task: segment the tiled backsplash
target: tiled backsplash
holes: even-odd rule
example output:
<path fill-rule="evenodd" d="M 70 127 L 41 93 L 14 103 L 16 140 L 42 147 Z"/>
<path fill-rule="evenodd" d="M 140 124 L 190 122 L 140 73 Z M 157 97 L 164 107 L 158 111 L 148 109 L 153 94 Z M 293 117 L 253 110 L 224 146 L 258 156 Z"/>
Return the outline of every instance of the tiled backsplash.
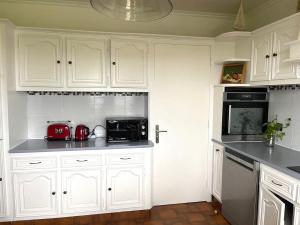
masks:
<path fill-rule="evenodd" d="M 270 99 L 269 120 L 274 119 L 277 114 L 279 122 L 283 122 L 285 119 L 290 118 L 292 119 L 290 128 L 289 126 L 285 131 L 286 135 L 283 140 L 284 141 L 279 141 L 279 144 L 300 151 L 300 100 L 299 102 L 300 96 L 300 91 L 297 87 L 295 90 L 290 89 L 286 90 L 282 89 L 283 90 L 271 90 L 270 95 Z"/>
<path fill-rule="evenodd" d="M 122 116 L 136 116 L 147 117 L 148 113 L 148 96 L 88 96 L 90 95 L 82 96 L 75 96 L 71 95 L 67 96 L 63 95 L 28 95 L 28 138 L 32 139 L 37 138 L 42 138 L 46 135 L 47 121 L 51 121 L 72 120 L 74 128 L 77 125 L 82 123 L 86 125 L 92 130 L 96 124 L 106 125 L 103 123 L 107 117 Z"/>

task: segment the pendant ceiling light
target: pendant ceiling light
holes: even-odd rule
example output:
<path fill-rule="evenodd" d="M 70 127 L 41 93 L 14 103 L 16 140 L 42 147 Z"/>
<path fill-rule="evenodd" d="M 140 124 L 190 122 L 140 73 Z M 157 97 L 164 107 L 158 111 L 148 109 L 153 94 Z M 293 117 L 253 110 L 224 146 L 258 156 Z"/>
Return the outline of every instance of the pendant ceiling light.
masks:
<path fill-rule="evenodd" d="M 173 6 L 170 0 L 90 0 L 92 7 L 99 12 L 112 18 L 128 21 L 139 21 L 143 22 L 156 20 L 160 19 L 169 15 L 173 9 Z"/>

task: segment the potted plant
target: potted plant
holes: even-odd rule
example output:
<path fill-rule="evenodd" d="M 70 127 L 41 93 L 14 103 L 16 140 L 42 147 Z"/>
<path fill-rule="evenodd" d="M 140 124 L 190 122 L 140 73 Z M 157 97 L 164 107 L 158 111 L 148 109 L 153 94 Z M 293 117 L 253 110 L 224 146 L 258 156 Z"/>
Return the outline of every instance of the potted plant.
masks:
<path fill-rule="evenodd" d="M 266 129 L 264 132 L 264 136 L 265 138 L 268 142 L 268 146 L 273 147 L 274 147 L 275 143 L 275 141 L 279 139 L 282 140 L 285 135 L 285 132 L 282 130 L 290 126 L 291 120 L 291 118 L 287 118 L 284 123 L 282 123 L 278 122 L 277 115 L 275 119 L 274 119 L 270 122 L 265 123 L 263 126 L 267 128 Z"/>

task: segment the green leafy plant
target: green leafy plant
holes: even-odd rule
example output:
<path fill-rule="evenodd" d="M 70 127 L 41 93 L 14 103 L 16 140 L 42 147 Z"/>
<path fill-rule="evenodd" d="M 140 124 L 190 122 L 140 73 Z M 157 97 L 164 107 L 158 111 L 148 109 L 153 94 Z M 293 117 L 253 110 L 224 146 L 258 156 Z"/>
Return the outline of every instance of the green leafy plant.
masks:
<path fill-rule="evenodd" d="M 266 125 L 266 129 L 264 133 L 264 137 L 268 140 L 270 140 L 273 138 L 279 139 L 282 140 L 286 133 L 282 130 L 290 126 L 291 120 L 291 118 L 287 118 L 284 123 L 282 123 L 278 122 L 277 115 L 275 119 L 274 119 L 270 122 L 268 122 L 263 125 L 265 127 Z"/>

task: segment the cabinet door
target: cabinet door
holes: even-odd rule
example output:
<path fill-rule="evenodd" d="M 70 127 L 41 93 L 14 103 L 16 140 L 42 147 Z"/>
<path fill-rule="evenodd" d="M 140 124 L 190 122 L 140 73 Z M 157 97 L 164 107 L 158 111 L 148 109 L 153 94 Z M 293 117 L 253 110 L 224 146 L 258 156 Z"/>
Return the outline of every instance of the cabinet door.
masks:
<path fill-rule="evenodd" d="M 285 204 L 280 200 L 271 192 L 263 187 L 261 187 L 260 191 L 259 208 L 259 212 L 258 225 L 284 225 L 284 220 Z"/>
<path fill-rule="evenodd" d="M 63 87 L 62 70 L 62 40 L 60 36 L 42 35 L 30 35 L 24 34 L 19 36 L 18 56 L 19 58 L 19 85 L 22 87 Z"/>
<path fill-rule="evenodd" d="M 133 40 L 112 40 L 111 45 L 111 60 L 112 64 L 111 69 L 111 86 L 114 87 L 145 88 L 147 87 L 148 53 L 148 44 L 144 42 Z"/>
<path fill-rule="evenodd" d="M 67 59 L 68 87 L 96 87 L 106 87 L 106 58 L 107 54 L 106 40 L 98 39 L 77 39 L 67 39 Z"/>
<path fill-rule="evenodd" d="M 0 172 L 0 217 L 3 217 L 5 214 L 5 198 L 4 187 L 4 183 L 3 178 L 1 174 L 1 170 Z"/>
<path fill-rule="evenodd" d="M 142 207 L 144 203 L 144 169 L 140 167 L 133 168 L 124 168 L 108 169 L 107 176 L 107 206 L 109 210 L 129 209 L 132 208 Z"/>
<path fill-rule="evenodd" d="M 101 196 L 102 190 L 102 178 L 100 169 L 93 170 L 68 171 L 62 172 L 62 184 L 63 190 L 62 209 L 63 213 L 87 212 L 98 211 L 96 212 L 102 211 L 102 194 Z"/>
<path fill-rule="evenodd" d="M 215 198 L 221 202 L 222 184 L 222 176 L 223 158 L 223 147 L 219 145 L 215 144 L 214 143 L 214 147 L 213 166 L 213 194 Z"/>
<path fill-rule="evenodd" d="M 289 58 L 289 46 L 286 46 L 285 43 L 292 41 L 297 39 L 298 32 L 298 28 L 296 27 L 297 26 L 293 27 L 288 26 L 277 30 L 274 34 L 274 41 L 272 58 L 272 79 L 276 80 L 287 79 L 296 79 L 297 77 L 297 72 L 296 65 L 292 63 L 288 63 L 284 61 Z"/>
<path fill-rule="evenodd" d="M 300 223 L 300 208 L 299 207 L 295 207 L 294 210 L 294 220 L 293 225 L 299 225 Z"/>
<path fill-rule="evenodd" d="M 22 173 L 14 175 L 14 189 L 15 207 L 15 211 L 16 217 L 31 216 L 53 215 L 57 215 L 57 193 L 56 195 L 57 187 L 56 183 L 57 181 L 57 177 L 56 172 L 42 172 L 36 173 Z"/>
<path fill-rule="evenodd" d="M 260 35 L 255 37 L 252 42 L 252 62 L 251 77 L 251 81 L 266 81 L 270 80 L 271 69 L 272 49 L 272 36 L 271 32 L 266 34 Z"/>

